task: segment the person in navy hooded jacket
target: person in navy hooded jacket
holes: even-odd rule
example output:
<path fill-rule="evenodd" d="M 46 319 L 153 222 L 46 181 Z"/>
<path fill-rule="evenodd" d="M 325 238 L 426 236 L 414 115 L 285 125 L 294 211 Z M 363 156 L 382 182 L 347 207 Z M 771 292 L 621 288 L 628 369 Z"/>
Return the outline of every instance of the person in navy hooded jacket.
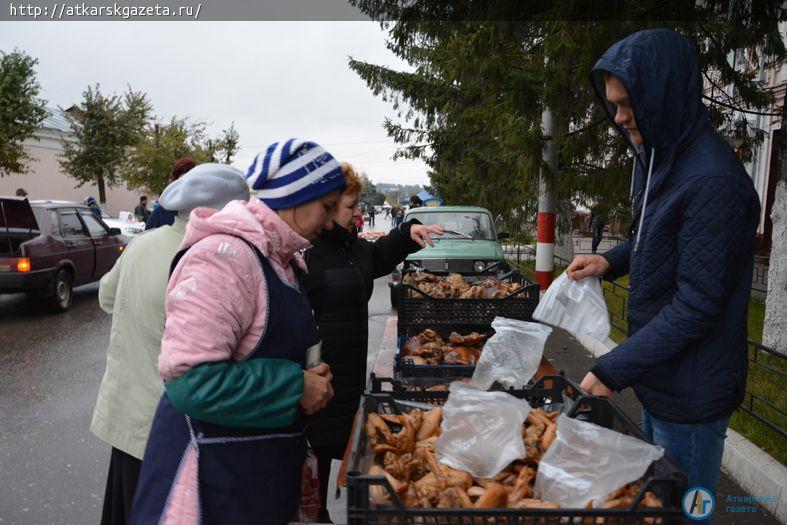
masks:
<path fill-rule="evenodd" d="M 601 255 L 577 256 L 567 270 L 573 280 L 595 275 L 611 280 L 629 274 L 628 339 L 598 360 L 580 385 L 592 394 L 605 395 L 632 386 L 643 407 L 643 431 L 688 474 L 689 487 L 700 486 L 712 491 L 716 490 L 728 419 L 743 398 L 747 374 L 747 312 L 751 283 L 756 230 L 760 214 L 759 200 L 751 180 L 733 150 L 710 126 L 708 112 L 701 99 L 703 86 L 698 56 L 690 40 L 672 31 L 658 29 L 637 32 L 614 44 L 596 64 L 591 73 L 593 87 L 612 120 L 633 151 L 635 163 L 632 197 L 633 220 L 629 240 Z"/>

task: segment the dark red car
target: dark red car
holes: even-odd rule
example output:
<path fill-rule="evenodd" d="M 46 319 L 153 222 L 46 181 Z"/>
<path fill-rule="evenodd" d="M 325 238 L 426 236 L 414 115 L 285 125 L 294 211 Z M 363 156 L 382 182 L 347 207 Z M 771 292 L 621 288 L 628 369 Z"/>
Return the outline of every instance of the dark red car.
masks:
<path fill-rule="evenodd" d="M 0 293 L 30 292 L 47 299 L 54 310 L 60 312 L 68 310 L 72 302 L 74 287 L 96 281 L 111 269 L 125 247 L 126 241 L 117 228 L 110 228 L 86 206 L 74 202 L 58 201 L 29 201 L 25 198 L 0 197 Z"/>

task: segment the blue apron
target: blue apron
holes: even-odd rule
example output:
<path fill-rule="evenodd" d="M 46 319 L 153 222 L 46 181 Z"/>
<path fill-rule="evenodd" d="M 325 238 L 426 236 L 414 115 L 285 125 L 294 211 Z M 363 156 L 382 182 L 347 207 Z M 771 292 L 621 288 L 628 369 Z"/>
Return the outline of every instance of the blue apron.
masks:
<path fill-rule="evenodd" d="M 245 429 L 225 427 L 195 420 L 174 409 L 165 392 L 161 399 L 152 426 L 132 511 L 132 524 L 166 523 L 165 515 L 176 513 L 170 506 L 178 476 L 189 454 L 190 460 L 198 462 L 198 503 L 197 523 L 214 524 L 283 524 L 291 521 L 299 508 L 301 473 L 307 449 L 303 433 L 306 421 L 300 413 L 291 427 L 276 429 Z M 276 358 L 294 361 L 305 367 L 306 349 L 319 341 L 317 328 L 307 299 L 300 291 L 282 281 L 269 263 L 253 245 L 249 244 L 259 259 L 267 285 L 269 310 L 267 324 L 263 334 L 249 358 Z M 185 250 L 176 255 L 172 268 L 176 265 Z"/>

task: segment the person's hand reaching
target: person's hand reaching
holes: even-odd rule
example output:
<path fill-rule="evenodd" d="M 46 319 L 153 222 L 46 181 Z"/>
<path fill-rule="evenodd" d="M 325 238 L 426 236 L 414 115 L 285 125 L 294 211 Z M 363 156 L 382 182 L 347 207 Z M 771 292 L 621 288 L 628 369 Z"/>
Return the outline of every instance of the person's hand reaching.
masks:
<path fill-rule="evenodd" d="M 428 226 L 420 224 L 413 224 L 410 229 L 410 235 L 412 240 L 419 244 L 423 249 L 427 243 L 431 246 L 435 246 L 429 234 L 442 235 L 444 234 L 444 228 L 437 225 Z"/>
<path fill-rule="evenodd" d="M 575 257 L 571 264 L 568 267 L 566 271 L 570 279 L 575 280 L 580 280 L 587 277 L 602 277 L 608 271 L 610 266 L 608 261 L 603 257 L 599 255 L 580 255 Z"/>

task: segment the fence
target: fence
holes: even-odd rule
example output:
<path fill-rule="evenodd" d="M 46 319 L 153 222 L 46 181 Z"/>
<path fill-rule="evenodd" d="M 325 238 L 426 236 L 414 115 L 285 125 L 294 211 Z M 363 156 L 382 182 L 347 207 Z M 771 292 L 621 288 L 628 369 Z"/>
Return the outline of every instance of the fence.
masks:
<path fill-rule="evenodd" d="M 748 339 L 749 378 L 755 375 L 763 378 L 766 384 L 782 385 L 786 384 L 787 375 L 784 371 L 787 367 L 787 355 Z M 787 439 L 787 412 L 777 406 L 775 401 L 766 399 L 760 394 L 751 390 L 752 381 L 747 381 L 744 399 L 739 408 L 765 425 L 784 439 Z M 602 288 L 607 302 L 612 330 L 620 334 L 620 341 L 627 336 L 627 326 L 626 315 L 628 303 L 629 287 L 616 282 L 605 282 Z M 527 245 L 508 245 L 503 248 L 505 256 L 520 266 L 535 259 L 535 248 Z M 569 261 L 555 255 L 555 266 L 568 267 Z M 774 396 L 783 396 L 783 390 L 777 389 Z"/>

